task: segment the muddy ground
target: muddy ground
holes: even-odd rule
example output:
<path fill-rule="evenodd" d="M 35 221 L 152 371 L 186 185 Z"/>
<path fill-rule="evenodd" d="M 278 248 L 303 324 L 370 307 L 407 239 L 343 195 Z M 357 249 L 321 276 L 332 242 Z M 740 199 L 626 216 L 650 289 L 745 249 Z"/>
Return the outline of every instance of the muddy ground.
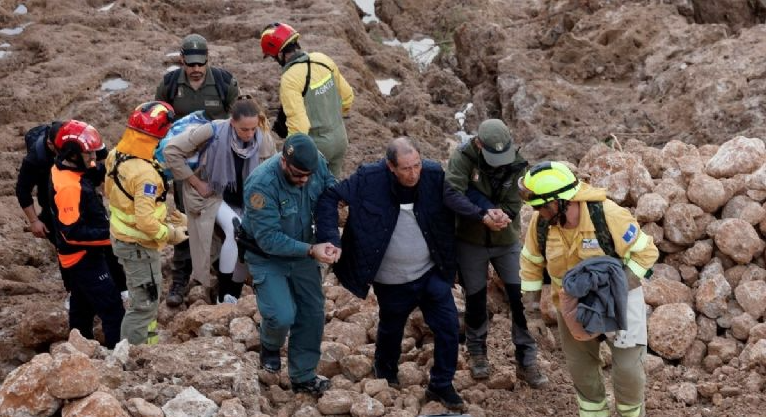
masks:
<path fill-rule="evenodd" d="M 151 98 L 166 68 L 174 64 L 181 37 L 195 31 L 209 39 L 210 63 L 228 69 L 239 79 L 242 92 L 255 95 L 271 117 L 276 113 L 279 67 L 271 60 L 262 60 L 256 35 L 270 21 L 287 21 L 301 33 L 304 50 L 324 52 L 334 58 L 357 95 L 350 118 L 346 122 L 351 144 L 344 170 L 349 174 L 359 163 L 379 159 L 389 139 L 403 134 L 417 138 L 426 157 L 445 160 L 460 131 L 471 134 L 485 117 L 503 118 L 513 129 L 516 142 L 529 160 L 564 159 L 577 162 L 590 146 L 613 135 L 660 146 L 673 139 L 698 145 L 722 143 L 738 135 L 764 138 L 766 98 L 765 11 L 762 1 L 738 0 L 715 2 L 692 0 L 635 1 L 627 0 L 376 0 L 377 22 L 363 23 L 364 12 L 349 0 L 177 0 L 163 1 L 117 0 L 28 1 L 0 0 L 0 151 L 0 373 L 1 378 L 36 352 L 19 344 L 19 322 L 61 310 L 64 297 L 48 242 L 32 238 L 13 191 L 24 148 L 22 135 L 29 127 L 55 119 L 76 118 L 95 125 L 110 144 L 117 143 L 131 108 Z M 689 406 L 674 399 L 668 389 L 681 381 L 695 382 L 703 376 L 671 361 L 648 373 L 647 408 L 649 416 L 764 416 L 765 383 L 758 388 L 739 390 L 748 375 L 737 372 L 719 377 L 719 383 L 738 388 L 715 404 L 707 398 Z M 557 344 L 544 342 L 541 357 L 552 384 L 544 390 L 532 390 L 518 382 L 514 389 L 476 396 L 474 402 L 490 416 L 577 415 L 574 395 Z M 506 306 L 492 306 L 500 313 L 491 332 L 490 355 L 494 366 L 510 365 L 512 358 L 508 319 L 502 319 Z M 402 41 L 434 39 L 438 56 L 424 69 L 401 47 L 388 45 L 393 38 Z M 111 91 L 103 83 L 119 78 L 129 83 L 126 89 Z M 398 80 L 389 95 L 382 94 L 376 80 Z M 454 115 L 466 109 L 463 127 Z"/>

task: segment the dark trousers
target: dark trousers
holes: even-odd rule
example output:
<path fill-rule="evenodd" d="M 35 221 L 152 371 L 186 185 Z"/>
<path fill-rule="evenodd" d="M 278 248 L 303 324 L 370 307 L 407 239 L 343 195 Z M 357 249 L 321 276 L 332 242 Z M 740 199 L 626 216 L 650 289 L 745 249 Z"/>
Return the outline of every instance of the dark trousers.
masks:
<path fill-rule="evenodd" d="M 75 265 L 67 269 L 69 274 L 71 290 L 69 317 L 70 329 L 78 329 L 83 336 L 89 339 L 94 339 L 93 331 L 94 317 L 98 315 L 102 323 L 102 327 L 105 338 L 105 346 L 111 349 L 120 341 L 120 327 L 125 312 L 119 292 L 112 278 L 102 249 L 92 249 Z"/>
<path fill-rule="evenodd" d="M 377 333 L 375 360 L 379 369 L 396 370 L 401 352 L 401 344 L 405 325 L 410 314 L 418 306 L 422 312 L 426 323 L 434 334 L 434 364 L 430 371 L 430 386 L 437 389 L 451 385 L 456 370 L 458 354 L 458 334 L 459 330 L 458 315 L 451 291 L 451 284 L 442 278 L 434 268 L 417 280 L 403 284 L 390 285 L 374 283 L 374 291 L 378 299 L 379 309 L 379 323 Z"/>
<path fill-rule="evenodd" d="M 40 220 L 41 220 L 48 230 L 46 237 L 53 245 L 56 249 L 56 236 L 54 230 L 54 224 L 51 218 L 50 211 L 45 209 L 37 215 Z M 70 280 L 68 276 L 68 271 L 65 267 L 64 269 L 59 261 L 58 263 L 58 255 L 57 257 L 57 261 L 62 279 L 65 290 L 69 292 L 71 289 Z"/>
<path fill-rule="evenodd" d="M 192 264 L 189 243 L 186 239 L 184 242 L 174 245 L 174 249 L 171 267 L 172 282 L 178 285 L 187 286 L 192 270 Z M 186 213 L 184 206 L 182 188 L 183 190 L 183 181 L 174 181 L 173 194 L 174 198 L 174 202 L 176 209 L 183 213 Z"/>

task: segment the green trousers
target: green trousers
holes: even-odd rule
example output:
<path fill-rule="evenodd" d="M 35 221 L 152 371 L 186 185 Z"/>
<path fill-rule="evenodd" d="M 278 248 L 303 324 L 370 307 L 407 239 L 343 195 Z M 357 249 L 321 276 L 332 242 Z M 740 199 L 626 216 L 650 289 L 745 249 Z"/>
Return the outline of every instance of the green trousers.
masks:
<path fill-rule="evenodd" d="M 559 312 L 558 317 L 558 326 L 566 361 L 567 368 L 571 375 L 576 390 L 580 417 L 609 417 L 611 413 L 606 397 L 606 392 L 603 380 L 599 350 L 600 342 L 596 339 L 585 341 L 577 341 L 572 336 Z M 611 374 L 617 411 L 621 417 L 645 417 L 644 398 L 644 391 L 646 379 L 643 363 L 646 352 L 646 346 L 638 345 L 628 348 L 616 348 L 613 343 L 606 341 L 612 352 Z"/>
<path fill-rule="evenodd" d="M 318 263 L 312 259 L 288 260 L 272 257 L 261 262 L 247 264 L 253 277 L 253 284 L 257 299 L 257 303 L 262 319 L 260 326 L 261 343 L 268 349 L 275 351 L 280 349 L 288 336 L 288 363 L 289 377 L 293 383 L 301 383 L 314 379 L 316 375 L 315 370 L 320 358 L 320 347 L 325 321 L 324 307 L 325 299 L 322 289 L 322 280 Z"/>
<path fill-rule="evenodd" d="M 112 238 L 112 244 L 113 250 L 124 269 L 130 300 L 121 327 L 121 339 L 127 339 L 132 345 L 145 344 L 154 344 L 158 343 L 157 330 L 158 300 L 162 285 L 160 253 L 157 249 L 149 249 L 135 243 L 128 243 Z M 152 288 L 154 284 L 154 296 Z"/>

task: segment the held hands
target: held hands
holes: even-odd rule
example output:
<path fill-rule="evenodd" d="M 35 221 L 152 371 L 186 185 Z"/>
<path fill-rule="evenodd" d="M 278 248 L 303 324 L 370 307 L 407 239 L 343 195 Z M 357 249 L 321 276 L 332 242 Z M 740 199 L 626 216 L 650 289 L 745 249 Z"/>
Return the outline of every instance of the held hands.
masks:
<path fill-rule="evenodd" d="M 496 208 L 492 209 L 489 209 L 485 215 L 482 220 L 483 224 L 492 231 L 496 232 L 501 230 L 505 228 L 512 221 L 509 217 L 503 210 Z"/>
<path fill-rule="evenodd" d="M 335 247 L 332 243 L 327 242 L 311 245 L 309 251 L 308 255 L 313 258 L 321 262 L 329 264 L 336 263 L 341 256 L 341 248 Z"/>
<path fill-rule="evenodd" d="M 187 228 L 186 226 L 175 226 L 172 224 L 168 224 L 168 240 L 167 242 L 171 245 L 176 245 L 185 241 L 188 239 Z"/>
<path fill-rule="evenodd" d="M 46 234 L 48 233 L 48 230 L 44 223 L 41 220 L 37 219 L 30 224 L 30 230 L 35 237 L 40 238 L 46 238 Z"/>

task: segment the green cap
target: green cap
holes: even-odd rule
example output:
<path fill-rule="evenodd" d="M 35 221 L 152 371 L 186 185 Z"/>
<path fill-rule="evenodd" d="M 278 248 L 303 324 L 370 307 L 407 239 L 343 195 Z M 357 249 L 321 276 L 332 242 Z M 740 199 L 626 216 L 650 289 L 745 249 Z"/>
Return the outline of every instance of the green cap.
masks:
<path fill-rule="evenodd" d="M 282 153 L 288 163 L 297 169 L 308 172 L 314 172 L 318 165 L 319 156 L 317 147 L 311 137 L 303 133 L 295 133 L 288 137 L 284 144 Z"/>
<path fill-rule="evenodd" d="M 207 62 L 208 54 L 207 42 L 205 38 L 198 34 L 190 34 L 183 39 L 181 48 L 181 52 L 186 63 L 195 64 L 203 64 Z"/>
<path fill-rule="evenodd" d="M 513 140 L 510 131 L 503 121 L 498 119 L 487 119 L 479 125 L 478 136 L 482 145 L 482 153 L 485 161 L 492 167 L 497 167 L 510 164 L 515 160 L 516 154 L 516 150 L 513 146 Z"/>

